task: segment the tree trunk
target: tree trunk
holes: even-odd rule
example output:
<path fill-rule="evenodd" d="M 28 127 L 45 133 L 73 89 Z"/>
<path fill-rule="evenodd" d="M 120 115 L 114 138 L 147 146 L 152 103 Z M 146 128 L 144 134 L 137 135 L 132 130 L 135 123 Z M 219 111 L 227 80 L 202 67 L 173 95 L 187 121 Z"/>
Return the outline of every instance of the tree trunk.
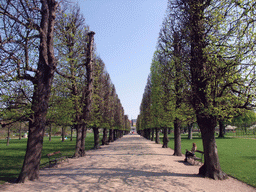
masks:
<path fill-rule="evenodd" d="M 6 145 L 9 146 L 10 136 L 10 126 L 8 126 L 8 127 L 7 131 L 8 129 L 7 136 L 7 141 Z"/>
<path fill-rule="evenodd" d="M 71 134 L 70 141 L 73 141 L 73 127 L 71 127 Z"/>
<path fill-rule="evenodd" d="M 99 129 L 97 128 L 93 128 L 94 136 L 94 149 L 99 149 L 100 148 L 99 143 Z"/>
<path fill-rule="evenodd" d="M 49 132 L 49 141 L 51 141 L 52 135 L 52 127 L 50 123 L 49 127 L 50 131 Z"/>
<path fill-rule="evenodd" d="M 41 153 L 43 145 L 43 139 L 45 130 L 46 118 L 48 103 L 50 95 L 52 82 L 54 75 L 56 65 L 53 48 L 53 36 L 55 17 L 56 10 L 57 6 L 57 2 L 54 0 L 41 0 L 42 5 L 41 10 L 41 20 L 39 34 L 40 38 L 39 55 L 39 59 L 37 71 L 34 82 L 34 89 L 32 101 L 32 108 L 33 114 L 29 122 L 29 132 L 26 153 L 24 160 L 23 166 L 17 182 L 24 182 L 26 178 L 32 181 L 39 178 L 39 169 L 41 157 Z"/>
<path fill-rule="evenodd" d="M 114 129 L 110 129 L 109 132 L 109 137 L 108 142 L 113 142 L 114 141 L 113 130 Z"/>
<path fill-rule="evenodd" d="M 154 141 L 154 129 L 150 129 L 152 130 L 151 133 L 152 131 L 151 137 L 151 141 Z"/>
<path fill-rule="evenodd" d="M 151 129 L 146 129 L 147 135 L 146 137 L 149 141 L 151 139 L 150 135 L 151 137 Z"/>
<path fill-rule="evenodd" d="M 159 134 L 159 128 L 156 128 L 155 130 L 156 132 L 155 143 L 159 144 L 160 143 Z"/>
<path fill-rule="evenodd" d="M 62 127 L 62 142 L 66 141 L 65 140 L 65 129 L 63 125 Z"/>
<path fill-rule="evenodd" d="M 182 156 L 181 147 L 181 134 L 180 121 L 176 118 L 175 117 L 174 126 L 174 154 L 172 155 L 177 156 Z"/>
<path fill-rule="evenodd" d="M 188 124 L 188 139 L 191 139 L 189 140 L 193 139 L 192 132 L 192 130 L 193 124 Z"/>
<path fill-rule="evenodd" d="M 76 148 L 75 152 L 74 157 L 80 157 L 83 155 L 81 154 L 82 150 L 81 146 L 82 144 L 82 126 L 80 125 L 75 125 L 76 129 L 76 134 L 77 132 L 76 137 Z"/>
<path fill-rule="evenodd" d="M 225 130 L 225 126 L 224 122 L 220 120 L 219 123 L 219 136 L 217 137 L 221 138 L 224 138 Z"/>
<path fill-rule="evenodd" d="M 103 132 L 102 145 L 108 145 L 109 144 L 108 142 L 107 133 L 108 135 L 108 130 L 105 128 L 104 127 Z"/>
<path fill-rule="evenodd" d="M 217 122 L 215 118 L 210 116 L 206 117 L 204 117 L 197 115 L 197 121 L 199 126 L 201 130 L 203 143 L 204 153 L 204 165 L 200 168 L 199 173 L 200 174 L 206 177 L 208 177 L 217 180 L 219 179 L 222 180 L 227 178 L 227 176 L 221 169 L 218 156 L 217 147 L 214 132 L 215 134 L 215 129 Z"/>
<path fill-rule="evenodd" d="M 116 129 L 114 129 L 114 142 L 117 138 Z"/>
<path fill-rule="evenodd" d="M 19 135 L 19 140 L 21 140 L 21 131 L 22 123 L 20 122 Z"/>
<path fill-rule="evenodd" d="M 164 135 L 163 140 L 163 144 L 162 148 L 168 148 L 168 141 L 169 143 L 168 134 L 168 129 L 167 128 L 163 128 Z"/>
<path fill-rule="evenodd" d="M 80 154 L 82 158 L 84 155 L 85 157 L 85 141 L 87 130 L 86 125 L 84 124 L 82 125 L 82 129 L 81 144 L 81 150 L 80 148 L 81 152 Z"/>

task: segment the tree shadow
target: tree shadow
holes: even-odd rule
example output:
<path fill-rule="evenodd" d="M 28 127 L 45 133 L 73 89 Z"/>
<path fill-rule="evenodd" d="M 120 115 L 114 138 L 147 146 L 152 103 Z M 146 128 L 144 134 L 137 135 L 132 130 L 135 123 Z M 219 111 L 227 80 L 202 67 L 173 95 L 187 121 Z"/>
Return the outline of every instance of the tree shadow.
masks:
<path fill-rule="evenodd" d="M 116 187 L 114 187 L 115 191 L 119 191 L 119 187 L 127 189 L 129 191 L 133 191 L 135 187 L 137 191 L 142 191 L 153 190 L 160 191 L 169 191 L 163 186 L 156 186 L 156 181 L 158 183 L 167 182 L 168 179 L 168 185 L 188 189 L 189 185 L 181 182 L 177 177 L 185 177 L 183 178 L 192 177 L 202 177 L 197 174 L 186 174 L 178 173 L 163 171 L 148 171 L 136 169 L 109 168 L 76 168 L 72 169 L 68 168 L 62 168 L 54 169 L 54 167 L 50 173 L 41 174 L 40 177 L 41 179 L 40 186 L 36 186 L 36 190 L 51 190 L 56 187 L 54 180 L 57 176 L 59 182 L 65 189 L 69 188 L 74 190 L 83 191 L 85 190 L 84 185 L 87 191 L 103 191 L 101 190 L 110 191 L 108 187 L 115 183 Z"/>
<path fill-rule="evenodd" d="M 242 158 L 246 159 L 255 160 L 256 160 L 256 156 L 242 156 Z"/>

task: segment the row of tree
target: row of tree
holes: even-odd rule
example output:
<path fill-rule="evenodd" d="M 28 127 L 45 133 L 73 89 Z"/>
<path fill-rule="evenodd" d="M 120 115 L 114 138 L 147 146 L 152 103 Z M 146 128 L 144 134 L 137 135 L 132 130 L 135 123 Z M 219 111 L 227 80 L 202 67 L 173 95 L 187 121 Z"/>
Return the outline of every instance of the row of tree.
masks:
<path fill-rule="evenodd" d="M 255 40 L 256 36 L 255 27 L 256 22 L 255 11 L 255 1 L 246 1 L 230 0 L 226 1 L 218 0 L 169 0 L 166 15 L 159 36 L 157 47 L 151 65 L 151 70 L 143 96 L 140 108 L 140 114 L 137 121 L 137 128 L 140 134 L 149 139 L 154 137 L 154 129 L 156 132 L 156 142 L 159 143 L 159 129 L 163 129 L 164 136 L 163 141 L 163 147 L 167 147 L 168 140 L 167 133 L 167 128 L 173 127 L 175 140 L 174 155 L 181 155 L 181 126 L 186 125 L 191 131 L 191 126 L 195 121 L 201 130 L 204 152 L 204 165 L 200 168 L 199 173 L 207 177 L 224 180 L 227 176 L 221 169 L 219 161 L 215 139 L 215 129 L 218 123 L 222 124 L 244 113 L 249 109 L 253 109 L 255 102 L 255 77 L 256 73 L 255 68 Z"/>
<path fill-rule="evenodd" d="M 43 138 L 45 134 L 45 127 L 53 124 L 64 128 L 68 126 L 73 127 L 76 131 L 76 147 L 74 157 L 85 156 L 85 144 L 86 130 L 91 127 L 94 133 L 95 149 L 99 148 L 99 129 L 103 127 L 103 135 L 102 144 L 108 144 L 129 131 L 130 127 L 128 117 L 124 115 L 124 111 L 113 84 L 102 60 L 95 52 L 94 34 L 85 23 L 78 6 L 64 1 L 50 0 L 30 0 L 26 1 L 20 0 L 0 0 L 0 11 L 1 24 L 0 33 L 0 51 L 1 63 L 0 67 L 1 95 L 1 126 L 5 127 L 17 122 L 29 122 L 29 132 L 26 153 L 22 169 L 17 182 L 23 182 L 27 179 L 34 180 L 39 178 L 39 168 L 43 143 Z"/>

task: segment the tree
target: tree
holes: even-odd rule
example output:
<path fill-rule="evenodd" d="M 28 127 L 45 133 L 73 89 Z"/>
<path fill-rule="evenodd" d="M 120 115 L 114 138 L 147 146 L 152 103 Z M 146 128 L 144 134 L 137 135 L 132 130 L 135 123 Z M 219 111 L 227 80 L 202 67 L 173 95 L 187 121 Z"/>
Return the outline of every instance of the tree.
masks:
<path fill-rule="evenodd" d="M 67 102 L 72 101 L 73 105 L 74 113 L 73 125 L 77 132 L 76 147 L 74 156 L 78 157 L 84 155 L 84 149 L 85 127 L 85 116 L 83 113 L 86 102 L 87 86 L 87 76 L 90 71 L 88 72 L 86 68 L 90 61 L 91 42 L 87 42 L 89 37 L 88 32 L 88 27 L 84 23 L 84 19 L 80 12 L 80 9 L 77 5 L 70 7 L 69 4 L 65 4 L 61 12 L 57 16 L 58 21 L 56 25 L 56 47 L 60 64 L 56 72 L 60 75 L 59 79 L 55 78 L 57 84 L 58 81 L 58 86 L 62 86 L 62 90 L 58 90 L 61 92 L 65 91 L 68 95 Z"/>
<path fill-rule="evenodd" d="M 192 92 L 192 103 L 196 114 L 197 122 L 201 130 L 204 149 L 204 156 L 205 160 L 204 165 L 200 168 L 199 173 L 207 177 L 215 179 L 225 179 L 227 176 L 221 169 L 219 161 L 215 139 L 215 129 L 219 116 L 227 116 L 231 111 L 234 115 L 240 108 L 245 108 L 251 104 L 253 95 L 254 83 L 254 77 L 248 74 L 252 72 L 255 75 L 252 57 L 250 55 L 252 46 L 254 46 L 250 40 L 253 35 L 250 31 L 253 27 L 252 20 L 246 20 L 251 14 L 250 9 L 254 4 L 251 2 L 245 2 L 241 4 L 235 1 L 222 1 L 222 2 L 207 0 L 199 0 L 197 1 L 179 1 L 180 5 L 185 16 L 188 16 L 182 21 L 186 21 L 189 37 L 188 41 L 191 47 L 190 52 L 190 58 L 189 65 L 191 74 Z M 231 14 L 238 10 L 238 16 Z"/>
<path fill-rule="evenodd" d="M 3 29 L 8 33 L 0 33 L 6 35 L 2 38 L 1 49 L 7 59 L 12 61 L 10 62 L 6 62 L 6 67 L 12 67 L 17 72 L 15 76 L 16 80 L 23 79 L 28 80 L 32 82 L 34 87 L 31 111 L 32 109 L 32 114 L 29 120 L 29 133 L 26 153 L 22 169 L 17 182 L 24 182 L 27 177 L 30 180 L 34 180 L 39 178 L 39 167 L 41 156 L 47 111 L 53 77 L 57 64 L 56 65 L 53 49 L 53 35 L 55 20 L 55 16 L 57 9 L 57 2 L 54 0 L 41 0 L 40 2 L 34 1 L 33 2 L 27 1 L 2 1 L 0 5 L 0 13 L 3 20 Z M 38 62 L 31 62 L 28 60 L 29 48 L 36 50 L 36 47 L 31 47 L 36 40 L 38 43 L 38 48 L 37 53 L 33 53 L 33 56 L 38 56 Z M 19 58 L 19 53 L 25 53 L 24 61 L 24 64 Z M 37 66 L 30 65 L 28 64 L 38 63 Z M 12 43 L 19 46 L 11 46 Z M 15 48 L 20 48 L 18 52 Z M 12 62 L 13 66 L 8 66 Z M 34 76 L 30 75 L 32 72 Z M 36 69 L 32 67 L 37 67 Z"/>
<path fill-rule="evenodd" d="M 92 109 L 90 115 L 91 117 L 89 126 L 93 129 L 94 137 L 94 149 L 98 149 L 100 148 L 99 143 L 99 129 L 101 126 L 103 122 L 103 109 L 104 111 L 103 96 L 103 73 L 105 66 L 103 62 L 100 58 L 96 58 L 94 65 L 94 70 L 93 79 L 94 79 L 93 83 L 92 102 Z"/>
<path fill-rule="evenodd" d="M 111 124 L 111 114 L 110 110 L 111 104 L 111 95 L 110 97 L 111 91 L 111 82 L 109 74 L 105 71 L 103 74 L 102 78 L 103 82 L 103 122 L 102 126 L 103 128 L 103 132 L 102 145 L 107 145 L 109 144 L 108 139 L 108 129 L 110 128 Z"/>

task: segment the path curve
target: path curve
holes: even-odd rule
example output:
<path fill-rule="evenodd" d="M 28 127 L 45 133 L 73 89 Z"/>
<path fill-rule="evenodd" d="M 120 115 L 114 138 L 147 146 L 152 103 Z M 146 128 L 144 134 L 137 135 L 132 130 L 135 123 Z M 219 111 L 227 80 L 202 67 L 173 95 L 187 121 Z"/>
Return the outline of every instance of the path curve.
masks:
<path fill-rule="evenodd" d="M 84 191 L 93 192 L 97 191 L 112 192 L 139 192 L 143 191 L 150 192 L 190 191 L 204 191 L 215 192 L 223 191 L 242 192 L 256 191 L 256 189 L 245 184 L 237 180 L 230 178 L 224 181 L 216 181 L 198 176 L 198 172 L 199 166 L 193 166 L 183 163 L 184 156 L 180 157 L 172 156 L 174 150 L 167 148 L 161 148 L 161 144 L 156 144 L 152 141 L 147 140 L 138 135 L 127 135 L 122 138 L 107 146 L 103 146 L 98 150 L 91 150 L 87 152 L 85 157 L 76 159 L 71 159 L 68 163 L 64 163 L 57 168 L 45 169 L 40 171 L 40 179 L 34 182 L 28 181 L 23 184 L 11 184 L 3 185 L 0 189 L 2 191 L 38 191 L 42 192 L 47 191 L 59 191 L 80 192 Z"/>

